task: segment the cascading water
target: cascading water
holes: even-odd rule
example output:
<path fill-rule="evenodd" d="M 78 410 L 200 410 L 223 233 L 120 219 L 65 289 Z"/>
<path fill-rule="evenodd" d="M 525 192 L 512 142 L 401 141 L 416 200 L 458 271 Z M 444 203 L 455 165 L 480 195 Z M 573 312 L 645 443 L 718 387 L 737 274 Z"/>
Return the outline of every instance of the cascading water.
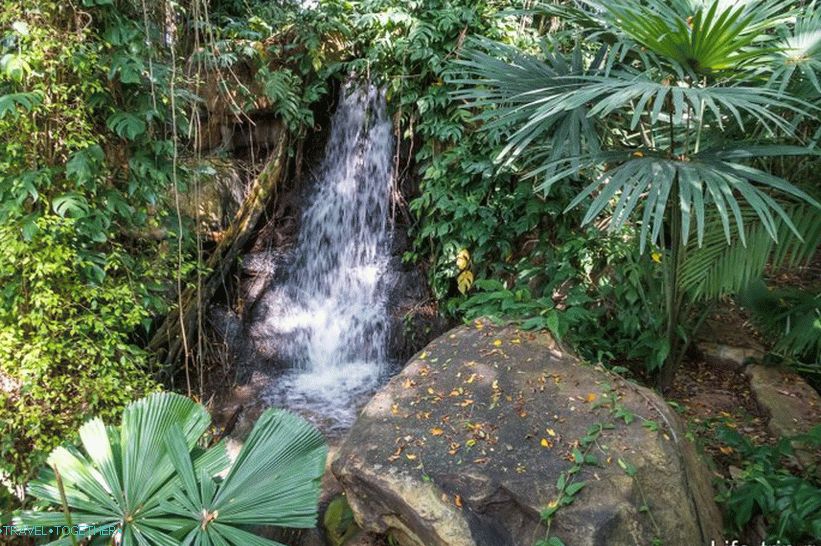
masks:
<path fill-rule="evenodd" d="M 298 240 L 290 256 L 284 277 L 262 297 L 267 314 L 255 327 L 254 338 L 274 347 L 279 359 L 289 366 L 286 372 L 272 380 L 265 394 L 266 402 L 299 410 L 330 429 L 347 427 L 354 421 L 358 400 L 372 391 L 386 372 L 388 323 L 386 299 L 392 276 L 388 268 L 391 235 L 389 217 L 393 140 L 383 94 L 373 87 L 345 89 L 334 117 L 324 159 L 320 167 L 315 191 L 302 217 Z"/>

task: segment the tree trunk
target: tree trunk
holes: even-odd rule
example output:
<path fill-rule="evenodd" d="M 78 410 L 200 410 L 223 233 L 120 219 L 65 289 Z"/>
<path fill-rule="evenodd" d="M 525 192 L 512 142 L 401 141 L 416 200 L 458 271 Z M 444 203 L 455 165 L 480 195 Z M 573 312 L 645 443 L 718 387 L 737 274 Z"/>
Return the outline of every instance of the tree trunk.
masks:
<path fill-rule="evenodd" d="M 281 128 L 281 135 L 263 170 L 257 177 L 230 226 L 226 229 L 220 242 L 206 262 L 209 272 L 202 283 L 199 295 L 195 287 L 188 287 L 182 293 L 182 313 L 176 308 L 168 315 L 149 343 L 148 349 L 157 354 L 160 360 L 169 366 L 173 366 L 180 358 L 187 358 L 191 355 L 183 354 L 183 331 L 188 347 L 193 347 L 196 342 L 198 316 L 200 312 L 199 306 L 207 304 L 220 286 L 234 264 L 235 260 L 251 238 L 261 216 L 266 209 L 270 199 L 275 195 L 280 179 L 284 176 L 287 160 L 287 134 Z"/>

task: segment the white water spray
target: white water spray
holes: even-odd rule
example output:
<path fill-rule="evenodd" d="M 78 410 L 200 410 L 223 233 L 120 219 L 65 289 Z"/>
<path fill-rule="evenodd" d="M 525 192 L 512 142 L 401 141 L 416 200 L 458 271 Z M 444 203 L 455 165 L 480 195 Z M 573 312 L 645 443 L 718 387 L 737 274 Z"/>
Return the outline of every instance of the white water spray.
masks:
<path fill-rule="evenodd" d="M 392 278 L 388 269 L 390 237 L 389 213 L 393 140 L 383 94 L 374 88 L 346 89 L 333 118 L 331 132 L 319 173 L 315 192 L 302 216 L 300 232 L 284 282 L 274 287 L 263 297 L 269 313 L 254 335 L 258 340 L 263 334 L 290 368 L 285 374 L 274 379 L 266 394 L 267 402 L 300 410 L 331 428 L 348 427 L 354 420 L 358 399 L 372 391 L 386 371 L 388 323 L 386 295 Z"/>

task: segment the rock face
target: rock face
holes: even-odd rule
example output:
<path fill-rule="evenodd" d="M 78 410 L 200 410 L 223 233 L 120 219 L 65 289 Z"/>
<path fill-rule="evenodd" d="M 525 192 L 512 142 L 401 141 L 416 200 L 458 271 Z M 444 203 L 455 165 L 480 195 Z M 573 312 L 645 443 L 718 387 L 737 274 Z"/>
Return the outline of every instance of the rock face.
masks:
<path fill-rule="evenodd" d="M 574 482 L 587 482 L 571 504 L 557 510 L 549 532 L 569 545 L 647 545 L 656 535 L 668 546 L 722 543 L 720 520 L 706 470 L 683 433 L 677 417 L 654 392 L 583 364 L 559 348 L 548 334 L 533 334 L 480 321 L 472 325 L 459 327 L 433 341 L 369 402 L 340 448 L 331 468 L 343 486 L 358 525 L 365 531 L 391 534 L 402 546 L 530 546 L 547 535 L 539 514 L 557 495 L 557 478 L 573 465 L 572 451 L 593 425 L 606 427 L 587 453 L 597 462 L 583 465 Z M 633 479 L 618 465 L 619 460 L 638 469 Z M 640 509 L 646 503 L 651 514 Z"/>

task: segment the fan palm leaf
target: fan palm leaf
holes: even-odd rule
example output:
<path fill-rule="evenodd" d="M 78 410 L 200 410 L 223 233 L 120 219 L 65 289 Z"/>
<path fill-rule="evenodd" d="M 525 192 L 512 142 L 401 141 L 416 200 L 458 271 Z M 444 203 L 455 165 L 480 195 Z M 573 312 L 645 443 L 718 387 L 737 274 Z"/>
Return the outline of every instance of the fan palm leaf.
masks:
<path fill-rule="evenodd" d="M 262 415 L 224 481 L 217 477 L 230 466 L 223 442 L 204 450 L 196 445 L 211 422 L 206 409 L 185 397 L 174 393 L 158 393 L 131 404 L 124 411 L 120 427 L 106 427 L 100 419 L 91 420 L 80 428 L 81 449 L 71 446 L 56 448 L 49 457 L 49 465 L 28 488 L 31 495 L 56 507 L 63 506 L 55 469 L 61 476 L 72 522 L 87 530 L 87 536 L 107 536 L 116 528 L 124 546 L 175 546 L 189 543 L 186 537 L 203 525 L 203 510 L 210 514 L 222 511 L 218 523 L 209 518 L 205 527 L 218 530 L 211 543 L 207 537 L 197 544 L 250 544 L 273 544 L 232 526 L 253 523 L 307 528 L 315 523 L 319 480 L 323 472 L 326 452 L 321 434 L 304 420 L 281 410 L 270 410 Z M 60 511 L 26 511 L 14 522 L 23 528 L 34 526 L 63 526 L 67 520 Z M 71 537 L 58 537 L 51 545 L 68 544 Z"/>
<path fill-rule="evenodd" d="M 173 436 L 169 438 L 172 449 L 174 465 L 183 482 L 183 486 L 165 506 L 168 511 L 191 520 L 190 529 L 183 544 L 201 545 L 215 543 L 243 546 L 247 544 L 278 544 L 271 541 L 256 538 L 256 542 L 249 542 L 248 533 L 234 526 L 252 524 L 307 528 L 316 525 L 316 505 L 319 493 L 319 481 L 323 473 L 327 452 L 321 434 L 312 426 L 300 418 L 282 410 L 270 409 L 261 416 L 227 476 L 219 483 L 205 473 L 196 473 L 193 463 L 183 444 Z"/>
<path fill-rule="evenodd" d="M 695 220 L 695 232 L 700 245 L 705 235 L 705 211 L 708 207 L 714 210 L 721 228 L 718 232 L 726 243 L 730 242 L 734 225 L 741 242 L 745 244 L 744 215 L 740 213 L 742 206 L 747 206 L 761 222 L 764 231 L 773 240 L 777 240 L 780 225 L 798 234 L 788 214 L 768 193 L 773 189 L 805 201 L 813 207 L 821 206 L 810 196 L 787 181 L 741 162 L 746 159 L 771 155 L 797 155 L 814 153 L 804 148 L 791 146 L 738 146 L 716 150 L 708 149 L 687 160 L 671 159 L 662 154 L 645 151 L 604 152 L 582 158 L 563 159 L 541 168 L 553 170 L 554 174 L 537 186 L 537 190 L 546 191 L 554 184 L 562 180 L 580 164 L 582 168 L 593 169 L 601 165 L 608 165 L 608 169 L 602 172 L 572 200 L 566 210 L 572 209 L 593 195 L 593 199 L 583 219 L 583 224 L 591 222 L 615 202 L 608 229 L 619 231 L 643 201 L 640 236 L 642 250 L 649 241 L 658 245 L 673 187 L 677 184 L 683 239 L 683 244 L 687 244 L 691 226 Z"/>
<path fill-rule="evenodd" d="M 605 19 L 621 33 L 627 35 L 639 45 L 653 52 L 657 57 L 672 63 L 695 75 L 712 73 L 766 62 L 766 56 L 778 49 L 760 45 L 772 41 L 765 31 L 790 18 L 792 2 L 784 0 L 752 0 L 737 2 L 714 0 L 708 2 L 681 0 L 671 1 L 649 0 L 645 2 L 585 2 L 605 15 Z"/>
<path fill-rule="evenodd" d="M 543 94 L 554 92 L 560 88 L 565 92 L 580 88 L 584 81 L 578 78 L 599 71 L 603 55 L 597 55 L 587 67 L 583 61 L 580 46 L 576 46 L 569 60 L 556 52 L 557 47 L 555 43 L 545 50 L 544 60 L 522 53 L 515 48 L 485 39 L 478 39 L 471 42 L 463 58 L 454 62 L 457 68 L 449 75 L 449 83 L 465 86 L 453 94 L 454 98 L 465 101 L 469 106 L 478 108 L 493 107 L 476 118 L 485 123 L 485 129 L 489 131 L 516 126 L 520 127 L 507 136 L 507 142 L 497 158 L 509 164 L 522 157 L 523 151 L 528 150 L 527 164 L 538 164 L 581 155 L 584 150 L 598 151 L 600 147 L 598 128 L 584 103 L 547 117 L 532 107 L 539 102 Z M 540 145 L 548 139 L 552 145 L 548 147 Z"/>
<path fill-rule="evenodd" d="M 815 2 L 811 2 L 796 18 L 794 25 L 781 33 L 781 39 L 777 50 L 774 55 L 774 62 L 772 74 L 772 80 L 780 83 L 780 89 L 785 89 L 790 82 L 796 79 L 799 75 L 812 85 L 816 93 L 821 93 L 821 84 L 817 75 L 821 70 L 821 7 Z"/>

